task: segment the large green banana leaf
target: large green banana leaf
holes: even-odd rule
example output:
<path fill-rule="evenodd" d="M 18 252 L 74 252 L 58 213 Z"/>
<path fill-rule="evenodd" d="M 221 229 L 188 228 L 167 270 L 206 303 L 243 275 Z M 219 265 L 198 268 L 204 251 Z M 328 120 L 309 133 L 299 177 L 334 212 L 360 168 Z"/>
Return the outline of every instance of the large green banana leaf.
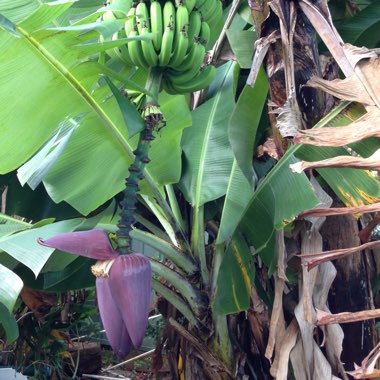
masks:
<path fill-rule="evenodd" d="M 216 244 L 222 244 L 232 237 L 234 231 L 239 223 L 248 203 L 253 195 L 254 189 L 242 172 L 238 165 L 236 160 L 234 160 L 224 202 L 220 224 L 216 241 Z"/>
<path fill-rule="evenodd" d="M 184 154 L 184 171 L 180 183 L 180 187 L 189 203 L 196 207 L 201 206 L 226 194 L 227 188 L 233 160 L 233 155 L 228 138 L 228 122 L 234 106 L 233 77 L 235 63 L 229 62 L 220 67 L 217 72 L 217 76 L 210 90 L 210 98 L 203 104 L 192 112 L 193 120 L 193 126 L 184 132 L 182 143 Z"/>
<path fill-rule="evenodd" d="M 17 23 L 26 18 L 38 8 L 40 4 L 40 0 L 0 0 L 0 13 L 4 16 L 9 19 L 14 23 Z"/>
<path fill-rule="evenodd" d="M 289 164 L 297 161 L 293 154 L 294 149 L 290 149 L 265 178 L 254 193 L 244 210 L 242 218 L 237 228 L 236 236 L 232 239 L 230 248 L 225 252 L 218 277 L 215 304 L 216 311 L 221 314 L 225 314 L 240 311 L 249 301 L 250 293 L 246 291 L 250 286 L 241 286 L 241 281 L 247 281 L 252 278 L 253 264 L 250 258 L 251 252 L 246 249 L 239 249 L 247 244 L 255 249 L 272 273 L 276 261 L 275 242 L 275 230 L 283 228 L 292 221 L 299 212 L 305 209 L 315 207 L 319 202 L 306 175 L 298 176 L 290 170 Z M 226 298 L 226 294 L 219 289 L 225 287 L 225 283 L 235 290 Z M 247 243 L 243 244 L 236 244 L 236 238 L 241 239 L 240 233 L 244 237 Z M 230 270 L 221 270 L 228 266 Z"/>
<path fill-rule="evenodd" d="M 229 123 L 229 137 L 233 151 L 239 166 L 251 184 L 255 181 L 252 179 L 255 175 L 253 171 L 252 162 L 254 155 L 254 150 L 256 146 L 256 135 L 260 120 L 267 97 L 268 83 L 265 72 L 260 70 L 257 78 L 254 87 L 246 85 L 243 89 L 241 93 L 231 116 Z"/>
<path fill-rule="evenodd" d="M 268 85 L 264 71 L 260 71 L 254 87 L 248 86 L 244 87 L 234 108 L 229 123 L 228 134 L 232 149 L 236 158 L 232 167 L 231 174 L 223 207 L 223 210 L 216 243 L 220 244 L 231 238 L 232 234 L 240 220 L 256 186 L 257 178 L 252 165 L 252 158 L 254 155 L 254 149 L 256 145 L 256 133 L 267 96 Z"/>
<path fill-rule="evenodd" d="M 243 212 L 243 216 L 237 229 L 238 238 L 243 234 L 249 245 L 253 247 L 272 272 L 275 262 L 275 230 L 286 227 L 301 210 L 314 207 L 318 202 L 310 183 L 305 175 L 297 177 L 289 168 L 290 163 L 297 161 L 295 157 L 313 161 L 347 153 L 343 148 L 333 148 L 305 146 L 292 146 L 265 178 L 253 195 Z M 215 310 L 221 314 L 225 314 L 242 310 L 242 305 L 246 305 L 249 300 L 246 286 L 241 286 L 241 281 L 248 278 L 246 274 L 252 271 L 251 263 L 248 259 L 247 250 L 243 248 L 240 252 L 236 251 L 238 245 L 232 240 L 233 246 L 225 252 L 217 282 L 217 291 L 214 303 Z M 318 169 L 321 176 L 345 203 L 351 206 L 375 202 L 380 196 L 380 183 L 363 170 L 342 168 Z M 357 104 L 344 102 L 318 123 L 315 127 L 346 125 L 362 115 L 363 111 Z M 379 145 L 377 139 L 367 139 L 366 143 L 354 145 L 357 151 L 369 153 Z M 229 293 L 229 298 L 219 288 L 225 288 L 227 282 L 234 291 Z M 230 270 L 222 270 L 228 266 Z"/>
<path fill-rule="evenodd" d="M 338 30 L 342 38 L 346 43 L 350 43 L 357 46 L 365 45 L 368 48 L 376 47 L 380 40 L 380 2 L 377 0 L 374 1 L 352 17 L 338 26 Z"/>
<path fill-rule="evenodd" d="M 97 36 L 92 33 L 86 33 L 74 31 L 62 32 L 43 29 L 72 5 L 73 1 L 58 1 L 40 5 L 30 16 L 16 24 L 16 30 L 20 35 L 19 39 L 5 30 L 0 30 L 0 47 L 3 55 L 0 61 L 0 80 L 2 84 L 0 91 L 0 173 L 6 173 L 18 167 L 28 159 L 50 138 L 61 122 L 70 117 L 84 116 L 63 154 L 44 181 L 47 191 L 55 202 L 65 200 L 83 214 L 87 214 L 121 190 L 136 142 L 128 140 L 127 130 L 116 102 L 111 96 L 111 91 L 103 86 L 96 91 L 94 89 L 100 74 L 113 74 L 96 63 L 89 61 L 83 62 L 83 53 L 75 46 Z M 178 182 L 181 165 L 179 141 L 183 129 L 191 124 L 189 110 L 183 97 L 179 96 L 173 99 L 170 106 L 163 105 L 164 114 L 167 118 L 167 127 L 152 145 L 158 145 L 153 151 L 151 159 L 158 164 L 152 169 L 152 165 L 146 169 L 146 178 L 150 185 Z M 3 7 L 12 8 L 12 1 L 3 2 Z M 127 88 L 131 82 L 125 81 Z M 19 15 L 15 20 L 23 19 Z M 8 99 L 18 99 L 12 102 Z"/>
<path fill-rule="evenodd" d="M 256 40 L 257 35 L 255 31 L 251 30 L 236 30 L 231 28 L 227 30 L 227 36 L 233 52 L 235 55 L 240 67 L 246 69 L 250 69 L 252 65 L 252 49 Z"/>
<path fill-rule="evenodd" d="M 217 285 L 214 297 L 213 309 L 218 314 L 227 314 L 245 310 L 249 307 L 250 301 L 251 289 L 254 279 L 255 269 L 252 257 L 252 253 L 245 239 L 239 234 L 235 234 L 224 255 L 225 255 L 219 270 Z"/>

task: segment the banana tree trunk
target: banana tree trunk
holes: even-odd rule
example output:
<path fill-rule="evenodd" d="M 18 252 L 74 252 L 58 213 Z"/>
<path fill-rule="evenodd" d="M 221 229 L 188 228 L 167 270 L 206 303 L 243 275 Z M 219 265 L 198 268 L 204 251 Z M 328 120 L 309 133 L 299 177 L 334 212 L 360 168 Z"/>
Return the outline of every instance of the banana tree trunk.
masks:
<path fill-rule="evenodd" d="M 336 260 L 334 264 L 337 270 L 337 276 L 331 288 L 329 299 L 329 305 L 333 313 L 352 312 L 371 309 L 371 285 L 369 282 L 368 268 L 365 261 L 365 254 L 356 254 Z M 344 333 L 343 350 L 341 359 L 345 366 L 345 370 L 354 370 L 354 364 L 359 358 L 367 356 L 373 347 L 373 339 L 376 335 L 375 328 L 375 324 L 373 320 L 365 320 L 365 321 L 343 324 L 342 327 Z M 353 216 L 347 215 L 328 218 L 322 227 L 322 231 L 324 242 L 324 249 L 331 250 L 360 245 L 358 222 Z M 342 205 L 336 204 L 335 207 L 342 207 Z"/>

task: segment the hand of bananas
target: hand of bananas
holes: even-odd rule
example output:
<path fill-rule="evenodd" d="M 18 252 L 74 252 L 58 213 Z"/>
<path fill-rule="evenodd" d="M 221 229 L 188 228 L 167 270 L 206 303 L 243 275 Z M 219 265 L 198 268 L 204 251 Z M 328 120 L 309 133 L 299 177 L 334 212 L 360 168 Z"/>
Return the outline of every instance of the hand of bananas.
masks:
<path fill-rule="evenodd" d="M 211 30 L 218 28 L 223 17 L 222 10 L 222 4 L 220 0 L 178 0 L 174 2 L 167 0 L 163 3 L 157 0 L 141 0 L 137 5 L 129 0 L 113 0 L 114 3 L 123 2 L 124 10 L 126 5 L 129 9 L 126 15 L 119 12 L 106 11 L 103 15 L 103 19 L 126 18 L 125 28 L 114 35 L 112 39 L 141 36 L 150 34 L 154 37 L 150 39 L 129 41 L 126 45 L 106 51 L 110 57 L 131 66 L 136 66 L 148 69 L 152 67 L 162 67 L 163 73 L 162 88 L 171 94 L 182 94 L 196 91 L 209 86 L 215 75 L 215 68 L 211 66 L 202 67 L 206 52 L 206 46 L 210 42 Z"/>

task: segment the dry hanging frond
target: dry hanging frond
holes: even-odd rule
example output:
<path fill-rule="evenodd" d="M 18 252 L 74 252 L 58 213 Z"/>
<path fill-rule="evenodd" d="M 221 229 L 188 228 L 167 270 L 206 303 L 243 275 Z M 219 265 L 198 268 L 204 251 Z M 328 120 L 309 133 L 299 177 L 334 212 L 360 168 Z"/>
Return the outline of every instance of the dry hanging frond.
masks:
<path fill-rule="evenodd" d="M 289 165 L 293 172 L 300 173 L 307 169 L 321 168 L 330 167 L 347 167 L 361 169 L 376 170 L 380 170 L 380 148 L 371 156 L 367 158 L 364 158 L 352 156 L 339 156 L 319 161 L 312 162 L 302 161 Z"/>
<path fill-rule="evenodd" d="M 318 129 L 304 130 L 298 132 L 293 141 L 298 144 L 308 144 L 316 146 L 343 146 L 370 137 L 380 137 L 380 109 L 373 109 L 372 112 L 366 114 L 346 127 L 330 127 Z"/>

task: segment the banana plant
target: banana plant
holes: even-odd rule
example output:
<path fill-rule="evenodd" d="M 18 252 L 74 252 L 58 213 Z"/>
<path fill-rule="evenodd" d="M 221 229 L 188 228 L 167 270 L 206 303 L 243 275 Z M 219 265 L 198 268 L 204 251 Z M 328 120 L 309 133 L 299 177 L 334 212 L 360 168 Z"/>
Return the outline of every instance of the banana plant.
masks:
<path fill-rule="evenodd" d="M 263 373 L 265 362 L 252 360 L 251 348 L 244 335 L 251 342 L 260 342 L 252 321 L 258 316 L 252 304 L 258 292 L 273 312 L 272 324 L 283 327 L 279 307 L 287 273 L 282 266 L 284 234 L 295 230 L 297 215 L 321 202 L 318 187 L 305 173 L 295 173 L 292 169 L 299 159 L 315 161 L 340 155 L 343 148 L 288 147 L 278 144 L 280 137 L 275 134 L 275 149 L 264 142 L 268 133 L 268 122 L 263 116 L 268 90 L 267 76 L 254 65 L 252 72 L 256 78 L 254 88 L 240 83 L 247 79 L 237 63 L 230 61 L 208 70 L 207 81 L 200 80 L 208 89 L 198 101 L 182 94 L 201 88 L 178 70 L 187 40 L 182 30 L 186 23 L 186 7 L 191 8 L 191 2 L 179 2 L 180 14 L 175 38 L 172 18 L 161 26 L 162 38 L 179 46 L 172 51 L 147 33 L 147 18 L 127 32 L 125 21 L 136 19 L 128 2 L 118 1 L 80 16 L 78 4 L 72 1 L 40 2 L 24 0 L 20 8 L 5 0 L 0 3 L 1 24 L 0 41 L 8 58 L 0 61 L 1 73 L 7 80 L 0 90 L 1 112 L 0 171 L 4 174 L 17 170 L 19 181 L 35 188 L 42 182 L 47 196 L 56 202 L 67 201 L 66 208 L 76 212 L 77 219 L 26 223 L 3 215 L 7 231 L 0 239 L 1 283 L 11 285 L 12 292 L 2 291 L 0 300 L 9 315 L 1 321 L 13 326 L 11 340 L 16 337 L 15 321 L 11 318 L 12 308 L 23 283 L 48 290 L 69 288 L 77 273 L 88 273 L 81 285 L 94 284 L 87 261 L 38 245 L 38 237 L 48 245 L 70 252 L 69 246 L 56 244 L 59 233 L 103 230 L 108 234 L 120 231 L 120 224 L 128 226 L 128 231 L 118 237 L 142 242 L 160 252 L 165 259 L 149 258 L 153 273 L 152 288 L 173 307 L 162 311 L 167 319 L 166 344 L 171 363 L 185 363 L 182 369 L 172 368 L 174 378 L 178 378 L 180 369 L 190 379 L 201 374 L 205 378 L 234 378 L 236 373 L 256 377 Z M 130 231 L 131 218 L 120 223 L 113 200 L 125 187 L 124 180 L 135 158 L 142 124 L 136 105 L 153 94 L 148 79 L 152 69 L 167 51 L 171 51 L 172 67 L 166 73 L 158 100 L 166 126 L 155 133 L 149 156 L 151 161 L 140 168 L 144 176 L 137 198 L 126 205 L 134 211 L 135 227 Z M 318 170 L 322 179 L 347 203 L 364 203 L 379 196 L 379 183 L 363 171 L 336 168 Z M 113 286 L 98 279 L 99 303 L 111 344 L 120 356 L 141 341 L 141 335 L 132 338 L 130 320 L 120 310 L 121 299 L 105 297 Z M 226 21 L 227 35 L 240 65 L 248 68 L 252 51 L 239 51 L 236 41 L 243 37 L 250 44 L 254 39 L 252 30 L 244 30 L 253 23 L 246 5 L 238 14 L 231 12 Z M 359 107 L 342 103 L 316 126 L 337 126 L 345 116 L 349 119 L 361 117 Z M 219 21 L 209 33 L 205 25 L 201 39 L 195 41 L 194 50 L 204 51 L 217 37 Z M 268 296 L 272 282 L 263 275 L 262 262 L 275 280 L 275 296 Z M 25 93 L 14 103 L 5 101 L 21 85 Z M 256 158 L 257 147 L 268 150 L 276 159 Z M 304 104 L 304 114 L 309 100 L 322 101 L 319 92 L 313 92 Z M 293 337 L 299 332 L 293 321 L 286 332 Z M 118 337 L 108 326 L 118 325 L 123 333 Z M 310 127 L 321 115 L 312 114 L 307 120 Z M 220 3 L 213 1 L 207 6 L 219 12 Z M 274 100 L 273 77 L 269 77 L 269 87 Z M 24 267 L 29 267 L 38 278 L 33 280 Z M 212 14 L 203 3 L 203 12 L 212 20 Z M 173 330 L 177 333 L 177 341 L 168 339 Z M 286 115 L 288 110 L 284 105 L 278 117 Z M 17 75 L 11 75 L 9 67 L 18 68 Z M 282 20 L 279 8 L 273 8 L 273 12 Z M 103 314 L 106 307 L 115 312 L 111 315 Z M 288 107 L 296 107 L 295 99 L 290 99 Z M 144 6 L 139 6 L 139 13 L 146 16 Z M 131 56 L 126 55 L 125 46 L 131 47 Z M 153 2 L 155 16 L 159 11 L 158 5 Z M 370 142 L 361 149 L 372 150 Z M 104 238 L 109 252 L 115 252 Z M 268 342 L 273 343 L 275 336 L 272 332 Z M 177 8 L 170 4 L 168 14 Z M 287 367 L 286 355 L 281 360 Z M 133 189 L 136 182 L 127 182 Z M 200 24 L 196 15 L 193 22 Z"/>

